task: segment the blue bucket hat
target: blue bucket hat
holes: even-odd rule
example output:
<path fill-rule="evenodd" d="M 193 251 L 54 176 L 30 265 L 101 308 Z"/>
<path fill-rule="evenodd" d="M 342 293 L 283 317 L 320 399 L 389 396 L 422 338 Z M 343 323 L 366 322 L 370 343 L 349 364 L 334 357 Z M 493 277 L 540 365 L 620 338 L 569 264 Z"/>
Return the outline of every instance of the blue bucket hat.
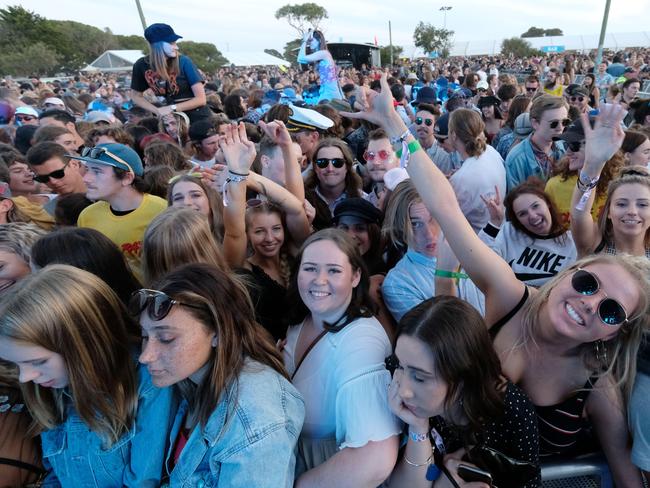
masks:
<path fill-rule="evenodd" d="M 83 151 L 81 156 L 69 155 L 72 158 L 91 163 L 111 166 L 129 172 L 131 172 L 138 176 L 143 176 L 144 172 L 143 164 L 137 153 L 132 149 L 126 145 L 115 143 L 107 143 L 98 145 L 92 148 L 87 148 Z"/>
<path fill-rule="evenodd" d="M 174 31 L 172 27 L 167 24 L 161 23 L 152 24 L 145 29 L 144 36 L 149 43 L 152 44 L 158 42 L 165 42 L 172 43 L 183 37 L 178 35 Z"/>

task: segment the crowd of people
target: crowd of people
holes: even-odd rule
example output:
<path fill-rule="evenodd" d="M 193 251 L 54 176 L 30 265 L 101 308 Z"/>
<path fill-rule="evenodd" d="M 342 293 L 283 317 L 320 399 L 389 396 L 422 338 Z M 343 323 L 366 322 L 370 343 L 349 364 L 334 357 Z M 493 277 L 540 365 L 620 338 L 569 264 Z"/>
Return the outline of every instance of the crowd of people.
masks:
<path fill-rule="evenodd" d="M 51 486 L 392 487 L 539 487 L 544 462 L 602 451 L 617 487 L 639 487 L 650 481 L 650 425 L 642 407 L 650 394 L 650 224 L 650 99 L 638 94 L 650 74 L 650 51 L 639 49 L 607 54 L 597 67 L 589 53 L 522 59 L 487 57 L 410 62 L 387 68 L 337 68 L 321 31 L 307 31 L 297 57 L 307 68 L 225 68 L 214 74 L 201 73 L 175 43 L 180 37 L 168 24 L 153 24 L 144 31 L 151 50 L 126 74 L 98 73 L 49 82 L 3 80 L 0 87 L 0 366 L 0 486 Z"/>

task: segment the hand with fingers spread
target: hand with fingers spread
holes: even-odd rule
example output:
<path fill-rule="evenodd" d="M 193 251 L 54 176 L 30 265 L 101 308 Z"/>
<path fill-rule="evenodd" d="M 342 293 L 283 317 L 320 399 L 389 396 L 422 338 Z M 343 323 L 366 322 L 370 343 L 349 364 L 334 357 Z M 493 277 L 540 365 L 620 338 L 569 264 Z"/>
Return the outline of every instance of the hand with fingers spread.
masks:
<path fill-rule="evenodd" d="M 386 74 L 383 73 L 380 80 L 381 86 L 381 93 L 378 94 L 372 90 L 362 92 L 364 99 L 356 101 L 365 108 L 360 112 L 340 112 L 341 115 L 350 118 L 361 119 L 383 127 L 397 116 L 399 120 L 399 116 L 394 109 L 393 100 L 394 100 L 389 87 Z M 373 93 L 368 92 L 373 91 Z"/>
<path fill-rule="evenodd" d="M 584 171 L 592 177 L 597 176 L 604 165 L 620 148 L 624 140 L 625 134 L 621 124 L 626 114 L 625 109 L 618 104 L 603 104 L 592 128 L 588 121 L 588 115 L 582 114 L 582 120 L 585 137 L 585 160 Z M 597 171 L 596 175 L 593 171 Z"/>
<path fill-rule="evenodd" d="M 489 223 L 496 227 L 501 227 L 505 214 L 505 209 L 499 191 L 498 186 L 495 186 L 495 194 L 479 195 L 486 206 L 489 213 Z"/>
<path fill-rule="evenodd" d="M 247 137 L 244 123 L 240 122 L 238 125 L 232 124 L 226 127 L 224 137 L 219 139 L 219 145 L 227 162 L 227 166 L 230 171 L 239 175 L 247 175 L 254 160 L 256 155 L 255 145 Z"/>
<path fill-rule="evenodd" d="M 289 146 L 293 143 L 289 132 L 283 122 L 279 120 L 277 120 L 267 123 L 260 121 L 258 125 L 259 125 L 266 135 L 273 142 L 279 146 Z"/>

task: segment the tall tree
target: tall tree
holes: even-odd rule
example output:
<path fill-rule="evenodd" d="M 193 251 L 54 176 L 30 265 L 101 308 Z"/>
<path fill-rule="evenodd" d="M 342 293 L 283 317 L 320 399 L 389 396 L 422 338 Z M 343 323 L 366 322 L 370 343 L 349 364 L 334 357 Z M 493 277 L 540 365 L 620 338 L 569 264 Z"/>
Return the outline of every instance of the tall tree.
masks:
<path fill-rule="evenodd" d="M 0 55 L 0 73 L 16 76 L 31 76 L 35 75 L 39 76 L 51 74 L 55 74 L 56 70 L 60 63 L 58 54 L 49 46 L 44 43 L 40 42 L 14 49 L 8 50 Z"/>
<path fill-rule="evenodd" d="M 186 41 L 177 43 L 181 53 L 190 57 L 197 66 L 200 69 L 207 73 L 213 73 L 217 71 L 219 67 L 226 65 L 228 61 L 217 48 L 214 44 L 202 42 Z"/>
<path fill-rule="evenodd" d="M 297 57 L 298 51 L 302 42 L 302 39 L 295 39 L 286 43 L 284 49 L 284 53 L 282 57 L 287 61 L 293 64 L 297 63 Z"/>
<path fill-rule="evenodd" d="M 390 46 L 380 46 L 380 52 L 381 62 L 384 67 L 390 64 L 391 56 L 391 50 Z M 399 46 L 393 45 L 392 49 L 393 53 L 393 60 L 395 61 L 402 55 L 403 51 L 403 47 Z"/>
<path fill-rule="evenodd" d="M 430 53 L 436 51 L 440 53 L 444 57 L 448 56 L 454 31 L 449 30 L 442 28 L 437 28 L 431 24 L 420 21 L 416 27 L 413 36 L 415 46 L 423 49 L 426 53 Z"/>
<path fill-rule="evenodd" d="M 301 38 L 309 28 L 316 30 L 323 19 L 328 17 L 326 9 L 314 3 L 305 3 L 303 4 L 297 4 L 293 5 L 289 4 L 283 6 L 275 12 L 275 19 L 286 19 L 290 26 L 297 30 Z"/>
<path fill-rule="evenodd" d="M 546 29 L 544 33 L 545 36 L 563 36 L 563 32 L 561 29 L 557 28 L 553 28 L 549 29 Z"/>
<path fill-rule="evenodd" d="M 142 51 L 146 53 L 148 50 L 148 42 L 140 35 L 114 35 L 118 45 L 119 49 L 132 50 L 138 50 Z"/>
<path fill-rule="evenodd" d="M 502 43 L 501 50 L 502 54 L 507 56 L 511 55 L 517 58 L 528 57 L 541 54 L 539 50 L 533 48 L 529 41 L 519 38 L 513 37 L 509 39 L 505 39 Z"/>
<path fill-rule="evenodd" d="M 523 38 L 542 37 L 543 37 L 545 32 L 543 28 L 540 28 L 532 26 L 525 32 L 519 37 Z"/>

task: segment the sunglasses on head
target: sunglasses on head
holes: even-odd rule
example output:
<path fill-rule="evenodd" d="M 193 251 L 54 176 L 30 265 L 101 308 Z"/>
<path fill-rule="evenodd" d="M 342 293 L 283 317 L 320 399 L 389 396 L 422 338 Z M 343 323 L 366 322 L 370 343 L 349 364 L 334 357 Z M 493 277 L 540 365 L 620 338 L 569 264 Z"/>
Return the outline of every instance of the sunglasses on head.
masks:
<path fill-rule="evenodd" d="M 151 319 L 157 321 L 161 320 L 167 316 L 174 305 L 181 305 L 192 308 L 203 309 L 203 307 L 199 305 L 190 304 L 178 301 L 173 299 L 163 292 L 157 290 L 147 289 L 141 289 L 134 292 L 130 299 L 128 308 L 129 312 L 132 316 L 138 316 L 146 309 L 147 313 Z"/>
<path fill-rule="evenodd" d="M 203 174 L 199 172 L 192 172 L 188 173 L 184 173 L 180 174 L 174 176 L 168 180 L 168 184 L 171 185 L 175 184 L 180 178 L 187 176 L 200 179 L 202 178 Z"/>
<path fill-rule="evenodd" d="M 373 161 L 376 159 L 383 160 L 387 160 L 390 158 L 390 154 L 386 151 L 384 150 L 380 150 L 377 152 L 366 151 L 363 156 L 366 161 Z"/>
<path fill-rule="evenodd" d="M 415 120 L 416 125 L 422 125 L 423 121 L 424 122 L 426 126 L 432 126 L 434 122 L 434 120 L 432 119 L 426 118 L 428 119 L 424 119 L 421 117 L 417 117 Z"/>
<path fill-rule="evenodd" d="M 105 155 L 117 162 L 126 166 L 129 172 L 134 173 L 134 172 L 130 164 L 118 156 L 108 150 L 104 147 L 85 147 L 82 151 L 81 156 L 93 159 L 99 159 L 101 155 Z"/>
<path fill-rule="evenodd" d="M 326 169 L 329 165 L 331 163 L 333 167 L 338 169 L 343 167 L 345 164 L 345 158 L 319 158 L 314 161 L 319 169 Z"/>
<path fill-rule="evenodd" d="M 34 174 L 34 180 L 41 183 L 45 184 L 49 182 L 50 178 L 56 179 L 58 180 L 64 178 L 65 174 L 65 170 L 70 162 L 70 158 L 61 169 L 55 170 L 50 173 L 42 175 Z"/>
<path fill-rule="evenodd" d="M 600 302 L 598 306 L 598 315 L 600 319 L 605 325 L 612 326 L 620 325 L 628 321 L 627 313 L 622 305 L 616 300 L 606 296 Z M 591 296 L 598 292 L 600 288 L 600 281 L 596 275 L 588 271 L 578 268 L 571 278 L 571 283 L 574 290 L 583 295 Z"/>
<path fill-rule="evenodd" d="M 567 118 L 564 119 L 560 120 L 554 120 L 549 122 L 549 126 L 552 130 L 553 129 L 557 128 L 560 123 L 563 127 L 567 127 L 571 122 L 571 120 Z"/>
<path fill-rule="evenodd" d="M 577 101 L 582 102 L 585 100 L 585 97 L 581 96 L 571 96 L 570 99 L 570 101 L 575 102 Z"/>

